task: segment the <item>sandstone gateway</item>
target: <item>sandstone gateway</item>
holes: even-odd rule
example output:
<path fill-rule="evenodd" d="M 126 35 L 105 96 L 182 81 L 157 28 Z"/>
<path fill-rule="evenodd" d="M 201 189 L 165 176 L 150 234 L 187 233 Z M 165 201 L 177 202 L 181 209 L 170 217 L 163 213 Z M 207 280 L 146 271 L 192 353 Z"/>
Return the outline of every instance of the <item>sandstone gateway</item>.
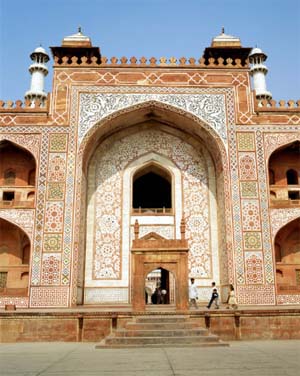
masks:
<path fill-rule="evenodd" d="M 238 38 L 222 33 L 213 39 L 210 47 L 206 48 L 201 58 L 107 58 L 102 56 L 98 47 L 93 47 L 90 38 L 79 32 L 64 38 L 60 47 L 51 47 L 54 68 L 52 92 L 47 95 L 44 91 L 44 78 L 48 72 L 47 63 L 50 58 L 41 46 L 31 54 L 31 86 L 23 101 L 0 101 L 0 306 L 4 340 L 29 340 L 35 338 L 26 315 L 32 318 L 44 339 L 81 340 L 94 340 L 106 334 L 123 310 L 128 316 L 153 310 L 152 294 L 158 285 L 165 291 L 164 304 L 159 306 L 159 311 L 188 312 L 188 280 L 193 277 L 198 288 L 201 315 L 207 326 L 214 325 L 214 312 L 204 315 L 204 306 L 210 296 L 211 282 L 215 281 L 221 294 L 221 300 L 226 302 L 229 285 L 234 285 L 239 306 L 244 309 L 263 306 L 279 318 L 285 308 L 293 306 L 299 318 L 300 283 L 300 101 L 274 101 L 266 86 L 266 54 L 259 48 L 244 48 Z M 229 332 L 241 326 L 239 313 L 219 311 L 218 316 Z M 49 312 L 46 325 L 39 312 Z M 298 332 L 291 328 L 290 335 L 300 336 Z M 252 321 L 252 329 L 259 321 Z"/>

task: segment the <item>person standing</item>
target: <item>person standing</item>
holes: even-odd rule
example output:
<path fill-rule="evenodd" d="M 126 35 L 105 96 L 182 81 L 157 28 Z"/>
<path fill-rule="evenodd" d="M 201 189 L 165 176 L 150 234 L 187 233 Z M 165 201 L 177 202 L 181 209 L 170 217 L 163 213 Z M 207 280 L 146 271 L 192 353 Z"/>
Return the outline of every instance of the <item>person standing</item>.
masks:
<path fill-rule="evenodd" d="M 211 298 L 208 304 L 207 308 L 210 309 L 211 305 L 214 303 L 216 309 L 219 309 L 219 295 L 218 291 L 216 287 L 216 283 L 214 282 L 212 282 L 212 289 Z"/>
<path fill-rule="evenodd" d="M 231 283 L 230 288 L 230 290 L 228 296 L 228 304 L 227 309 L 231 308 L 232 309 L 236 309 L 238 308 L 237 301 L 235 294 L 234 286 Z"/>
<path fill-rule="evenodd" d="M 198 308 L 196 300 L 198 299 L 198 292 L 197 288 L 195 284 L 195 279 L 193 278 L 191 278 L 191 283 L 189 287 L 189 298 L 191 307 Z"/>

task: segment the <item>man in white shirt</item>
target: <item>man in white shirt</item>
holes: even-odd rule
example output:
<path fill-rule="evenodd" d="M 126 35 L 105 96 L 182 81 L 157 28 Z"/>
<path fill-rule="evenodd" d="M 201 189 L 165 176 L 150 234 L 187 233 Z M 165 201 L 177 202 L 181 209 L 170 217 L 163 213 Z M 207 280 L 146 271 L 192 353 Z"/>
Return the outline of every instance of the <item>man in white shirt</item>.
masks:
<path fill-rule="evenodd" d="M 191 278 L 191 285 L 189 287 L 189 295 L 190 303 L 191 307 L 198 308 L 196 300 L 198 299 L 198 291 L 196 286 L 194 282 L 195 282 L 194 278 Z"/>

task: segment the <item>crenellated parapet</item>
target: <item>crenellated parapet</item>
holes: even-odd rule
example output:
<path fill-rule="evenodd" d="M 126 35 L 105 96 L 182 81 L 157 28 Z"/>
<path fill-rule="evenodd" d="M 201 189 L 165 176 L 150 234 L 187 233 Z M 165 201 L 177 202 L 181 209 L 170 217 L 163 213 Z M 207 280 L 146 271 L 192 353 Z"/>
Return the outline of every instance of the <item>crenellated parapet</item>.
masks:
<path fill-rule="evenodd" d="M 300 112 L 300 100 L 294 101 L 296 100 L 287 100 L 289 101 L 281 100 L 278 101 L 274 100 L 266 100 L 268 99 L 256 100 L 255 98 L 255 107 L 254 107 L 256 112 L 274 112 L 272 111 L 281 112 L 291 111 L 296 112 Z"/>
<path fill-rule="evenodd" d="M 237 58 L 232 58 L 228 57 L 225 59 L 221 57 L 216 58 L 212 57 L 207 58 L 203 57 L 197 59 L 193 57 L 188 58 L 184 57 L 179 58 L 173 57 L 168 58 L 164 57 L 158 58 L 153 57 L 149 58 L 143 57 L 139 58 L 133 57 L 128 58 L 124 57 L 119 58 L 115 57 L 108 58 L 95 56 L 90 57 L 88 56 L 54 56 L 54 67 L 130 67 L 159 67 L 157 68 L 166 67 L 171 68 L 175 67 L 196 68 L 217 68 L 221 69 L 248 68 L 248 59 L 244 60 Z"/>
<path fill-rule="evenodd" d="M 0 113 L 8 112 L 30 112 L 28 113 L 37 112 L 48 112 L 49 110 L 49 100 L 47 97 L 47 100 L 43 100 L 37 99 L 33 102 L 29 99 L 24 100 L 26 101 L 18 100 L 14 101 L 8 100 L 6 101 L 0 100 Z"/>

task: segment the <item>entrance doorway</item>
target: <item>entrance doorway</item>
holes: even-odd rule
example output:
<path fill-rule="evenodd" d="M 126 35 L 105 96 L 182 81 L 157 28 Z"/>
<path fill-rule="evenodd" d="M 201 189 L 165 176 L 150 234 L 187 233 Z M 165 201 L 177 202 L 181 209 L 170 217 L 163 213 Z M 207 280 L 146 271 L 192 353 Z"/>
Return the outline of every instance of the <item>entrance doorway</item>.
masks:
<path fill-rule="evenodd" d="M 152 271 L 146 276 L 145 283 L 145 302 L 147 305 L 156 304 L 175 304 L 175 279 L 172 273 L 171 273 L 166 269 L 160 267 Z"/>

